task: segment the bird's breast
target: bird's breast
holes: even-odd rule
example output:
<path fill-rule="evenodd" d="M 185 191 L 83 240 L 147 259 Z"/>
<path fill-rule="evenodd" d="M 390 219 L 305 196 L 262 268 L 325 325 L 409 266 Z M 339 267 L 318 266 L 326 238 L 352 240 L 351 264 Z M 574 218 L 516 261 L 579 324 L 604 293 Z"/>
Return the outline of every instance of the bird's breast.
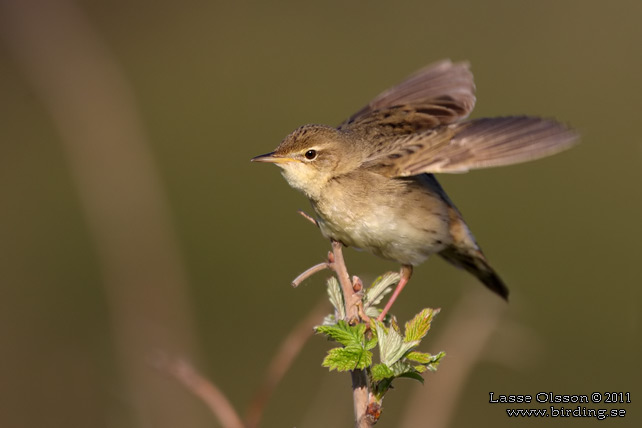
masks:
<path fill-rule="evenodd" d="M 312 200 L 312 204 L 319 218 L 319 227 L 325 237 L 340 241 L 346 245 L 369 251 L 381 257 L 404 264 L 418 265 L 431 254 L 440 251 L 452 241 L 449 226 L 448 205 L 439 195 L 419 180 L 390 178 L 372 173 L 359 173 L 352 176 L 348 175 L 330 181 L 317 200 Z"/>

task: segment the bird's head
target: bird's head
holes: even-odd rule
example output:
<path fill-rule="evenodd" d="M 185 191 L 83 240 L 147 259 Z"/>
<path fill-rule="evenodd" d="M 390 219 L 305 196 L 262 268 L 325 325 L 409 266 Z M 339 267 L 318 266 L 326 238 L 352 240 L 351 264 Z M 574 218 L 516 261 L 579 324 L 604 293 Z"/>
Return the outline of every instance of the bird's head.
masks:
<path fill-rule="evenodd" d="M 318 195 L 329 180 L 346 173 L 358 167 L 361 162 L 358 152 L 342 130 L 322 125 L 305 125 L 290 133 L 273 152 L 255 157 L 251 160 L 255 162 L 265 162 L 274 163 L 282 169 L 282 173 L 290 185 L 306 194 L 310 199 L 318 199 Z"/>

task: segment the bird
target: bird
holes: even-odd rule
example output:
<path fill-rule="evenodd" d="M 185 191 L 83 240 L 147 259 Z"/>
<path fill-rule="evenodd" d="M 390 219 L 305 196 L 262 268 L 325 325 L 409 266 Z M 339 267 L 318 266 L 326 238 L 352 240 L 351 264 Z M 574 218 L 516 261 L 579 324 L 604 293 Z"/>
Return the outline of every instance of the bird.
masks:
<path fill-rule="evenodd" d="M 288 184 L 308 197 L 316 215 L 315 219 L 323 236 L 346 246 L 364 250 L 401 265 L 399 282 L 378 319 L 382 320 L 412 276 L 413 269 L 434 253 L 453 265 L 470 273 L 492 291 L 507 300 L 509 289 L 487 260 L 460 212 L 434 176 L 438 173 L 460 173 L 475 169 L 515 164 L 548 156 L 569 148 L 577 142 L 578 134 L 570 128 L 552 119 L 521 115 L 490 118 L 467 119 L 476 103 L 474 78 L 468 63 L 443 60 L 425 67 L 395 86 L 381 93 L 337 127 L 317 124 L 303 125 L 285 137 L 274 151 L 252 158 L 253 162 L 272 163 L 279 167 Z"/>

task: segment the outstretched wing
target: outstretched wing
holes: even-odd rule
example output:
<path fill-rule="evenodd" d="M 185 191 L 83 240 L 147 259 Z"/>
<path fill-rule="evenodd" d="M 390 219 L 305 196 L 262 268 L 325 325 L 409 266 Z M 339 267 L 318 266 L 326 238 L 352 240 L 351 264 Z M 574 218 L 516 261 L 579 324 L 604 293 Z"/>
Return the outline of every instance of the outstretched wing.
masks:
<path fill-rule="evenodd" d="M 553 120 L 524 116 L 478 119 L 439 127 L 428 131 L 402 136 L 396 139 L 382 139 L 373 146 L 371 154 L 364 162 L 363 167 L 372 169 L 383 175 L 394 177 L 417 175 L 423 173 L 449 173 L 464 172 L 473 169 L 514 164 L 536 159 L 556 153 L 572 146 L 577 139 L 577 134 L 565 126 Z"/>
<path fill-rule="evenodd" d="M 475 87 L 468 63 L 452 63 L 449 59 L 430 65 L 417 72 L 398 85 L 381 93 L 368 104 L 340 125 L 339 130 L 359 129 L 368 134 L 400 135 L 429 129 L 442 124 L 452 123 L 468 116 L 475 105 Z"/>

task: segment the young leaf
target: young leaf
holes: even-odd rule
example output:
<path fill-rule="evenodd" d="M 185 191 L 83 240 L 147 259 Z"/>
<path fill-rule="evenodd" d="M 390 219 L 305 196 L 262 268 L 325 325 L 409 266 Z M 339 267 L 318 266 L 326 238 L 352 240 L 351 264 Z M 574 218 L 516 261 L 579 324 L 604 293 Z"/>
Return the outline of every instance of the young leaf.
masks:
<path fill-rule="evenodd" d="M 405 342 L 400 334 L 394 328 L 387 329 L 380 321 L 374 321 L 376 334 L 378 341 L 380 353 L 380 358 L 381 362 L 389 367 L 391 367 L 398 361 L 411 349 L 419 344 L 419 341 Z"/>
<path fill-rule="evenodd" d="M 403 375 L 408 373 L 412 373 L 416 372 L 415 367 L 408 363 L 403 360 L 396 362 L 391 368 L 393 372 L 395 377 L 399 377 Z"/>
<path fill-rule="evenodd" d="M 431 362 L 433 357 L 431 354 L 414 351 L 408 353 L 405 357 L 406 359 L 423 364 L 427 364 Z"/>
<path fill-rule="evenodd" d="M 416 352 L 415 351 L 408 353 L 405 357 L 407 360 L 420 363 L 420 365 L 416 365 L 415 368 L 417 371 L 422 372 L 428 369 L 432 371 L 436 371 L 440 361 L 445 355 L 443 351 L 435 355 L 431 355 L 427 353 Z"/>
<path fill-rule="evenodd" d="M 385 295 L 391 291 L 393 285 L 399 282 L 400 278 L 400 273 L 392 273 L 390 272 L 377 278 L 372 285 L 366 292 L 363 300 L 364 302 L 364 307 L 367 313 L 368 308 L 379 304 Z"/>
<path fill-rule="evenodd" d="M 372 364 L 372 353 L 364 349 L 360 346 L 351 345 L 343 348 L 334 348 L 329 351 L 322 363 L 322 366 L 327 367 L 331 370 L 344 371 L 349 371 L 357 369 L 364 369 Z"/>
<path fill-rule="evenodd" d="M 397 376 L 400 377 L 404 377 L 413 379 L 417 380 L 423 384 L 424 382 L 424 380 L 422 376 L 416 372 L 408 372 Z M 424 366 L 419 366 L 422 367 Z"/>
<path fill-rule="evenodd" d="M 372 381 L 379 381 L 388 378 L 394 377 L 394 372 L 388 367 L 384 364 L 377 364 L 372 367 L 371 371 Z"/>
<path fill-rule="evenodd" d="M 381 403 L 385 394 L 391 387 L 393 378 L 384 378 L 384 379 L 372 383 L 371 388 L 377 402 Z"/>
<path fill-rule="evenodd" d="M 364 346 L 364 348 L 368 350 L 372 349 L 376 346 L 378 342 L 378 338 L 377 337 L 373 335 L 373 336 L 371 339 L 367 340 Z"/>
<path fill-rule="evenodd" d="M 362 347 L 362 345 L 365 341 L 365 332 L 366 328 L 365 324 L 358 324 L 355 326 L 351 326 L 341 319 L 334 325 L 322 325 L 315 328 L 318 333 L 322 333 L 345 346 L 357 346 Z"/>
<path fill-rule="evenodd" d="M 345 319 L 346 317 L 345 307 L 343 295 L 338 281 L 335 277 L 330 277 L 327 282 L 327 292 L 331 303 L 335 309 L 336 314 L 336 318 L 341 319 Z"/>
<path fill-rule="evenodd" d="M 380 315 L 381 311 L 381 310 L 372 306 L 369 306 L 365 308 L 365 314 L 370 318 L 376 318 Z"/>
<path fill-rule="evenodd" d="M 446 353 L 442 351 L 437 354 L 432 356 L 430 362 L 424 364 L 424 365 L 428 370 L 432 371 L 436 371 L 441 359 L 446 355 Z"/>
<path fill-rule="evenodd" d="M 439 309 L 435 309 L 425 308 L 411 320 L 406 323 L 405 328 L 405 336 L 404 341 L 409 342 L 421 340 L 427 333 L 430 328 L 432 319 L 439 311 Z"/>

